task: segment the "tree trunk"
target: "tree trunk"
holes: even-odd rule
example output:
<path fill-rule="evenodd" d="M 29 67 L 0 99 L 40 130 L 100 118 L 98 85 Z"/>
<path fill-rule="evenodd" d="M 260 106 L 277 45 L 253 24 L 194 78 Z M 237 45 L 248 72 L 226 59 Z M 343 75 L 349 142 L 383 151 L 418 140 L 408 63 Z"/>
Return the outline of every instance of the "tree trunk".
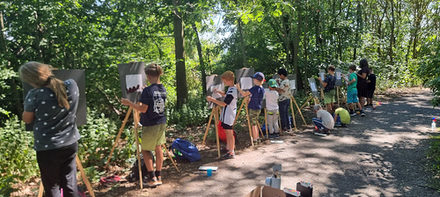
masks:
<path fill-rule="evenodd" d="M 198 33 L 197 27 L 196 26 L 194 22 L 192 25 L 192 27 L 195 33 L 196 37 L 196 43 L 199 59 L 201 75 L 202 79 L 203 95 L 207 96 L 206 95 L 206 74 L 204 60 L 203 56 L 201 43 L 200 40 Z"/>
<path fill-rule="evenodd" d="M 293 44 L 293 54 L 292 52 L 293 60 L 293 65 L 297 81 L 297 88 L 299 89 L 303 89 L 302 75 L 301 75 L 299 63 L 299 58 L 298 54 L 299 50 L 299 42 L 302 31 L 302 9 L 301 0 L 297 0 L 296 2 L 297 8 L 297 12 L 298 16 L 296 32 L 294 35 Z"/>
<path fill-rule="evenodd" d="M 185 61 L 184 52 L 184 35 L 183 20 L 181 12 L 178 10 L 177 6 L 181 4 L 180 0 L 173 0 L 175 8 L 173 12 L 174 35 L 175 43 L 176 70 L 176 76 L 177 108 L 179 109 L 185 104 L 188 98 L 187 84 L 186 77 Z"/>
<path fill-rule="evenodd" d="M 3 13 L 4 12 L 0 11 L 0 28 L 1 32 L 0 39 L 0 51 L 4 54 L 5 54 L 7 49 L 6 46 L 6 40 L 5 36 L 3 32 L 5 32 L 4 29 L 4 24 Z"/>
<path fill-rule="evenodd" d="M 240 63 L 242 67 L 246 67 L 246 61 L 247 61 L 245 49 L 245 45 L 243 33 L 242 26 L 242 22 L 240 17 L 238 17 L 237 22 L 238 33 L 239 37 L 240 45 L 240 53 L 241 51 Z M 238 2 L 239 1 L 235 0 L 235 3 L 238 7 Z"/>

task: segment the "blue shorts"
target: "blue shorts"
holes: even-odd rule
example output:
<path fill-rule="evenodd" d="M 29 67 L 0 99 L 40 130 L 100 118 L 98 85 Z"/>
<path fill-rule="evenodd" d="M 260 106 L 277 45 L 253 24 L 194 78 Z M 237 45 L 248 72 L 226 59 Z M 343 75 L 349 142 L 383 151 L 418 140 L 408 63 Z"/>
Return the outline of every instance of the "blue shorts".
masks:
<path fill-rule="evenodd" d="M 353 103 L 357 103 L 359 102 L 358 97 L 358 93 L 357 89 L 350 89 L 352 90 L 348 90 L 347 93 L 347 104 Z"/>

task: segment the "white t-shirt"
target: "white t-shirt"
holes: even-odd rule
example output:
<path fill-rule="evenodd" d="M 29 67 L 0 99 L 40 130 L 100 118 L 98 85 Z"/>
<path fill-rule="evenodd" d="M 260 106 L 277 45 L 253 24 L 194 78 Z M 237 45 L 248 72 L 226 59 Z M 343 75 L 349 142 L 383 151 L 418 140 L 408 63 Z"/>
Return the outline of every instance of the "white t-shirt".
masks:
<path fill-rule="evenodd" d="M 266 106 L 267 110 L 277 110 L 279 109 L 278 102 L 279 95 L 277 91 L 273 90 L 270 90 L 265 92 L 266 102 Z"/>
<path fill-rule="evenodd" d="M 234 87 L 236 86 L 231 86 L 233 87 L 229 87 L 227 93 L 226 91 L 225 103 L 227 103 L 228 105 L 225 106 L 222 111 L 220 119 L 222 122 L 230 126 L 233 126 L 235 119 L 237 108 L 237 102 L 238 90 Z"/>
<path fill-rule="evenodd" d="M 333 129 L 334 127 L 334 121 L 333 117 L 330 113 L 325 110 L 322 110 L 322 109 L 317 112 L 317 118 L 321 119 L 322 120 L 322 124 L 328 129 Z"/>
<path fill-rule="evenodd" d="M 288 79 L 286 78 L 285 80 L 281 81 L 280 88 L 284 90 L 283 94 L 282 92 L 281 94 L 280 92 L 279 101 L 283 101 L 287 99 L 290 99 L 290 84 Z"/>

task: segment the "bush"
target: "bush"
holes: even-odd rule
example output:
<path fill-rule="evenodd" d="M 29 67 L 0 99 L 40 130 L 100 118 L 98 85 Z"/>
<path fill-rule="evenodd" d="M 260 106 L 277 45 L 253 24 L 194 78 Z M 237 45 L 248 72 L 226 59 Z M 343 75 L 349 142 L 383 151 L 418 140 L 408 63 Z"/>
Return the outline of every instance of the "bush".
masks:
<path fill-rule="evenodd" d="M 198 126 L 206 122 L 209 116 L 211 111 L 208 106 L 206 99 L 202 98 L 195 99 L 190 99 L 187 104 L 183 105 L 182 109 L 178 110 L 173 104 L 168 105 L 167 113 L 168 123 L 170 125 L 175 125 L 178 130 L 186 127 L 193 126 Z"/>
<path fill-rule="evenodd" d="M 10 193 L 13 192 L 12 185 L 21 181 L 29 180 L 31 178 L 37 175 L 39 171 L 36 160 L 36 154 L 33 148 L 33 133 L 25 130 L 25 125 L 15 115 L 5 122 L 4 127 L 0 127 L 0 140 L 2 144 L 0 147 L 0 195 L 9 196 Z"/>

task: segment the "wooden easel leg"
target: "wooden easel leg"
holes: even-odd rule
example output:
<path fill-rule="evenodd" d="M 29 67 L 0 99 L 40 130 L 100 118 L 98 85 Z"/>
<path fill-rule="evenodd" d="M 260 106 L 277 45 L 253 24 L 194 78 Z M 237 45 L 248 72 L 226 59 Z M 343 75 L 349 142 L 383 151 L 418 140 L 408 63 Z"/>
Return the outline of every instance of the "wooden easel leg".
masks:
<path fill-rule="evenodd" d="M 113 146 L 108 157 L 107 162 L 104 168 L 106 169 L 108 166 L 112 157 L 112 155 L 116 146 L 117 146 L 118 142 L 123 131 L 125 126 L 128 121 L 128 119 L 133 109 L 134 108 L 130 107 L 129 108 L 127 112 L 120 128 L 116 138 L 113 144 Z"/>
<path fill-rule="evenodd" d="M 165 144 L 163 144 L 163 147 L 166 151 L 169 158 L 174 166 L 179 173 L 180 171 L 174 159 L 172 158 L 170 153 Z"/>
<path fill-rule="evenodd" d="M 308 97 L 308 98 L 305 103 L 301 106 L 299 111 L 301 111 L 308 103 L 312 98 L 313 100 L 313 96 L 312 96 Z"/>
<path fill-rule="evenodd" d="M 245 99 L 247 98 L 244 98 L 236 114 L 236 116 L 234 120 L 234 124 L 232 125 L 235 125 L 239 115 L 240 115 L 242 109 L 245 103 Z"/>
<path fill-rule="evenodd" d="M 340 98 L 339 93 L 339 87 L 336 87 L 336 91 L 337 101 L 338 106 L 340 106 L 340 99 L 339 96 Z"/>
<path fill-rule="evenodd" d="M 42 183 L 42 181 L 40 181 L 39 189 L 38 196 L 39 197 L 43 197 L 44 187 Z"/>
<path fill-rule="evenodd" d="M 265 126 L 266 134 L 266 138 L 269 139 L 268 125 L 267 116 L 267 110 L 265 107 L 264 111 L 265 115 Z"/>
<path fill-rule="evenodd" d="M 264 138 L 264 134 L 263 134 L 261 126 L 259 122 L 257 122 L 257 126 L 262 137 L 263 138 Z"/>
<path fill-rule="evenodd" d="M 212 110 L 216 111 L 214 112 L 215 124 L 216 140 L 217 146 L 218 157 L 219 159 L 221 155 L 220 154 L 220 148 L 219 137 L 218 128 L 217 126 L 219 122 L 219 117 L 218 113 L 219 109 L 219 106 L 217 106 Z"/>
<path fill-rule="evenodd" d="M 303 115 L 301 111 L 301 109 L 298 105 L 295 98 L 292 96 L 293 103 L 294 103 L 298 111 L 298 113 L 299 113 L 301 118 L 302 118 L 304 125 L 308 125 L 307 124 Z"/>
<path fill-rule="evenodd" d="M 134 130 L 133 130 L 135 138 L 136 144 L 136 153 L 138 162 L 139 180 L 140 185 L 140 189 L 143 189 L 143 182 L 142 178 L 143 178 L 142 174 L 141 163 L 140 155 L 139 140 L 138 134 L 139 120 L 139 113 L 137 110 L 133 110 L 134 122 Z"/>
<path fill-rule="evenodd" d="M 88 191 L 89 191 L 91 197 L 95 197 L 95 195 L 92 187 L 86 175 L 81 162 L 77 154 L 76 157 L 76 161 L 77 167 L 80 171 L 83 181 L 84 182 L 86 186 Z"/>
<path fill-rule="evenodd" d="M 246 116 L 248 124 L 249 132 L 251 143 L 252 146 L 254 146 L 252 132 L 251 124 L 250 122 L 249 111 L 247 105 L 247 103 L 245 107 L 246 112 Z"/>
<path fill-rule="evenodd" d="M 290 107 L 292 116 L 292 120 L 294 125 L 294 130 L 297 131 L 296 119 L 295 116 L 293 106 L 292 96 L 291 95 L 290 103 Z"/>
<path fill-rule="evenodd" d="M 210 127 L 211 123 L 214 113 L 215 110 L 214 110 L 216 106 L 214 106 L 211 112 L 208 123 L 206 129 L 203 139 L 202 145 L 205 145 L 206 140 Z M 214 126 L 217 127 L 217 125 Z"/>

